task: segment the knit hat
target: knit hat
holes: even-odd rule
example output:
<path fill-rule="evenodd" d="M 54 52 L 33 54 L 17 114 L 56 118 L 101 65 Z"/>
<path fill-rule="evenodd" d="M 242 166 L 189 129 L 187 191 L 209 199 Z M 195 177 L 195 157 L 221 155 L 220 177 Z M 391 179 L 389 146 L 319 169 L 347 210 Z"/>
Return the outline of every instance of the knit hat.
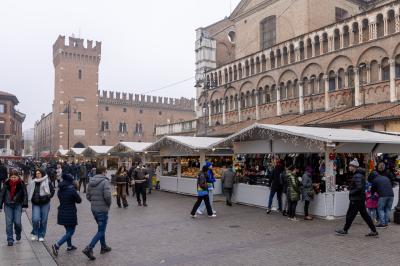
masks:
<path fill-rule="evenodd" d="M 353 166 L 357 168 L 359 167 L 359 164 L 357 158 L 354 158 L 350 163 L 350 164 L 348 165 Z"/>
<path fill-rule="evenodd" d="M 68 173 L 64 174 L 63 172 L 62 178 L 63 180 L 68 182 L 72 182 L 74 181 L 74 177 L 70 174 Z"/>

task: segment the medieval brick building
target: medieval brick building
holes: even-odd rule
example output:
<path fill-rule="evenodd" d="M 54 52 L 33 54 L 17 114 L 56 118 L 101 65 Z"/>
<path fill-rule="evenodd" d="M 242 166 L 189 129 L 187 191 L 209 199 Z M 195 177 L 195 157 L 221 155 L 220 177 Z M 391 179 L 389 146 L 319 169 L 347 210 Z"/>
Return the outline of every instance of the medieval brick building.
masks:
<path fill-rule="evenodd" d="M 196 44 L 197 114 L 198 115 L 197 134 L 204 134 L 204 128 L 208 126 L 208 135 L 227 135 L 257 121 L 264 123 L 350 128 L 362 128 L 374 130 L 400 131 L 400 35 L 400 1 L 360 0 L 242 0 L 230 16 L 207 27 L 198 29 Z"/>
<path fill-rule="evenodd" d="M 59 36 L 53 46 L 53 60 L 55 72 L 54 98 L 52 113 L 42 116 L 41 120 L 35 123 L 35 156 L 53 154 L 59 149 L 68 149 L 72 147 L 82 148 L 91 145 L 114 145 L 120 141 L 153 141 L 155 137 L 155 125 L 176 122 L 194 118 L 194 99 L 176 99 L 99 90 L 99 68 L 101 56 L 101 42 L 96 42 L 70 37 L 67 44 L 64 36 Z"/>

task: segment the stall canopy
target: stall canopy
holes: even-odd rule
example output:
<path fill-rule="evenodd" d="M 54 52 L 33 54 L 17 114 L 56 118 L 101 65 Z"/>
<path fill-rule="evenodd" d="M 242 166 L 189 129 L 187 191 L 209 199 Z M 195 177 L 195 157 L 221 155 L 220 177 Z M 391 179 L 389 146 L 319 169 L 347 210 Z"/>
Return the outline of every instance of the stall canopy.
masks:
<path fill-rule="evenodd" d="M 86 148 L 71 148 L 69 152 L 68 151 L 68 155 L 73 156 L 78 156 L 82 155 L 82 154 L 85 149 Z"/>
<path fill-rule="evenodd" d="M 110 152 L 123 153 L 143 153 L 145 148 L 146 148 L 152 144 L 153 143 L 139 142 L 120 142 L 111 149 Z"/>
<path fill-rule="evenodd" d="M 107 155 L 109 152 L 113 147 L 114 146 L 88 146 L 82 153 L 83 155 L 87 157 L 102 156 Z"/>
<path fill-rule="evenodd" d="M 218 142 L 223 140 L 222 138 L 204 137 L 177 136 L 166 136 L 145 148 L 144 151 L 160 151 L 160 155 L 165 156 L 194 155 L 202 151 L 212 150 L 213 146 Z"/>
<path fill-rule="evenodd" d="M 327 146 L 334 149 L 339 153 L 343 152 L 364 153 L 376 152 L 387 153 L 397 153 L 400 149 L 400 136 L 386 133 L 360 130 L 327 128 L 307 127 L 260 124 L 259 124 L 256 123 L 214 144 L 215 147 L 222 147 L 233 146 L 237 153 L 298 153 L 323 152 Z"/>
<path fill-rule="evenodd" d="M 62 157 L 67 156 L 67 155 L 69 151 L 69 150 L 60 149 L 56 152 L 56 156 L 61 156 Z"/>

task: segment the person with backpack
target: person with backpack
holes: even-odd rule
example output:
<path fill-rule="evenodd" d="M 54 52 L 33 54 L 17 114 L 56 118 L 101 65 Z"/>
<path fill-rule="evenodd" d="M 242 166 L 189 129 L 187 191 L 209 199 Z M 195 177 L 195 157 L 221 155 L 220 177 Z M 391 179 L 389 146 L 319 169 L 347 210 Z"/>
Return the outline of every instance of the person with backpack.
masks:
<path fill-rule="evenodd" d="M 313 219 L 309 214 L 309 210 L 310 202 L 313 200 L 314 196 L 314 192 L 312 178 L 312 169 L 310 166 L 306 167 L 305 171 L 302 177 L 302 199 L 304 202 L 304 219 L 307 220 L 313 220 Z"/>
<path fill-rule="evenodd" d="M 282 210 L 282 200 L 283 184 L 283 180 L 282 173 L 284 173 L 284 166 L 282 161 L 278 160 L 271 174 L 271 185 L 269 197 L 267 210 L 267 214 L 270 214 L 271 212 L 272 205 L 275 194 L 277 195 L 278 205 L 278 211 L 281 212 Z"/>
<path fill-rule="evenodd" d="M 201 203 L 204 201 L 208 215 L 211 218 L 216 217 L 216 214 L 213 213 L 210 203 L 209 198 L 209 187 L 207 181 L 207 173 L 209 168 L 205 165 L 202 169 L 198 176 L 197 181 L 197 194 L 198 194 L 196 203 L 194 205 L 191 212 L 191 216 L 192 218 L 196 218 L 197 217 L 196 212 Z"/>
<path fill-rule="evenodd" d="M 288 189 L 287 187 L 288 207 L 288 218 L 292 221 L 298 221 L 295 216 L 296 216 L 296 210 L 297 204 L 300 199 L 301 190 L 300 185 L 299 177 L 297 177 L 297 175 L 299 171 L 298 167 L 294 165 L 293 165 L 288 168 L 287 175 Z"/>
<path fill-rule="evenodd" d="M 58 208 L 57 223 L 60 225 L 64 226 L 66 232 L 64 236 L 56 243 L 52 245 L 53 255 L 57 257 L 59 252 L 60 247 L 66 242 L 67 244 L 67 251 L 73 251 L 77 249 L 76 247 L 72 245 L 72 237 L 75 232 L 75 229 L 78 223 L 77 220 L 77 210 L 76 205 L 82 202 L 81 198 L 78 193 L 74 185 L 74 177 L 70 174 L 64 174 L 62 177 L 63 181 L 59 185 L 58 196 L 60 204 Z"/>
<path fill-rule="evenodd" d="M 208 195 L 210 204 L 212 208 L 213 213 L 216 214 L 215 208 L 214 208 L 213 204 L 214 184 L 216 181 L 212 167 L 213 167 L 211 162 L 206 162 L 205 167 L 207 167 L 207 175 L 206 175 L 208 187 L 208 191 L 209 191 Z M 197 213 L 201 215 L 204 213 L 206 209 L 205 202 L 202 202 L 200 206 L 197 211 Z"/>
<path fill-rule="evenodd" d="M 8 246 L 13 246 L 14 242 L 13 230 L 13 226 L 14 226 L 17 241 L 21 240 L 22 224 L 21 225 L 22 208 L 28 208 L 28 197 L 26 187 L 24 182 L 19 176 L 17 170 L 12 170 L 9 178 L 5 181 L 3 186 L 0 192 L 0 210 L 4 208 L 6 223 L 6 230 L 7 240 Z"/>

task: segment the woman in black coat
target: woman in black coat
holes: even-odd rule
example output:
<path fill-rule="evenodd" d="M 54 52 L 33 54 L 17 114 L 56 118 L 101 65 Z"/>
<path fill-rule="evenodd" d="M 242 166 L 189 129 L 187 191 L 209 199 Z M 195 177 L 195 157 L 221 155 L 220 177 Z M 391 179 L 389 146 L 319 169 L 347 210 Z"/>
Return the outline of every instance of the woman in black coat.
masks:
<path fill-rule="evenodd" d="M 67 251 L 71 251 L 76 250 L 76 247 L 72 245 L 72 237 L 75 231 L 77 223 L 77 212 L 76 203 L 80 204 L 82 200 L 77 191 L 74 182 L 74 177 L 69 174 L 64 174 L 62 177 L 63 181 L 59 185 L 58 197 L 60 202 L 58 209 L 57 224 L 65 226 L 66 233 L 56 244 L 52 245 L 52 248 L 54 256 L 58 256 L 58 251 L 61 246 L 67 241 Z"/>

